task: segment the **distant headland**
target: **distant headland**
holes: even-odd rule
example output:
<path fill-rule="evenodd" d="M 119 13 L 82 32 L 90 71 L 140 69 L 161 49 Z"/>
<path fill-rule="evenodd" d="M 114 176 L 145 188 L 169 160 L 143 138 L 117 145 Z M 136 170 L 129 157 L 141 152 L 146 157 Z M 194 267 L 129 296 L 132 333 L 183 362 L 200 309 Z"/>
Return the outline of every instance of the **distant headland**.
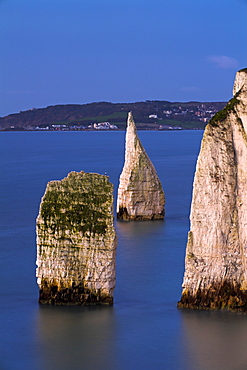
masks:
<path fill-rule="evenodd" d="M 125 129 L 127 112 L 132 111 L 135 116 L 136 125 L 139 130 L 169 130 L 192 129 L 203 129 L 209 120 L 220 110 L 224 108 L 227 102 L 174 102 L 164 101 L 148 100 L 144 102 L 126 103 L 96 102 L 82 105 L 77 104 L 59 105 L 49 106 L 45 108 L 35 108 L 6 116 L 0 118 L 0 131 L 64 131 L 121 130 Z"/>

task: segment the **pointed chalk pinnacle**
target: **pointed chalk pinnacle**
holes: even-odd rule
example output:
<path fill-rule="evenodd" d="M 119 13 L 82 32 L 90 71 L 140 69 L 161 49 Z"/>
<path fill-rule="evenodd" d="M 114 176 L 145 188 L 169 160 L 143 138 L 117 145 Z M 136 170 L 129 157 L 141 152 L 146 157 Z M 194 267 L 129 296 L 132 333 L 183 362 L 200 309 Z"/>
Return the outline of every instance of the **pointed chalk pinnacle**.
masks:
<path fill-rule="evenodd" d="M 118 190 L 117 207 L 117 216 L 119 219 L 130 220 L 145 220 L 164 219 L 164 207 L 165 201 L 164 192 L 156 171 L 153 165 L 141 143 L 137 135 L 135 123 L 133 117 L 132 112 L 129 112 L 128 115 L 126 135 L 125 156 L 125 160 L 124 167 L 120 176 L 120 181 Z"/>

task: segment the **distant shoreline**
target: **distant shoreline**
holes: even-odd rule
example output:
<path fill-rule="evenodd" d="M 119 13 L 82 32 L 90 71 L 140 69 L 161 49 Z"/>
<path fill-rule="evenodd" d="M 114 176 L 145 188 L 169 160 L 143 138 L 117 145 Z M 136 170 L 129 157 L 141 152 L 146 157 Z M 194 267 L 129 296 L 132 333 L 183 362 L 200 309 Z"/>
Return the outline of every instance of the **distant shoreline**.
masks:
<path fill-rule="evenodd" d="M 35 108 L 6 116 L 0 118 L 0 131 L 9 131 L 106 131 L 125 130 L 128 112 L 132 112 L 135 119 L 137 130 L 147 130 L 168 131 L 204 129 L 206 125 L 214 115 L 225 107 L 226 102 L 187 102 L 187 103 L 163 101 L 143 101 L 145 102 L 127 103 L 115 103 L 103 102 L 80 105 L 72 105 L 74 104 L 50 106 L 43 108 Z"/>
<path fill-rule="evenodd" d="M 8 129 L 10 130 L 0 130 L 0 135 L 1 133 L 12 132 L 12 133 L 19 132 L 28 133 L 33 132 L 37 132 L 42 133 L 46 132 L 53 133 L 61 133 L 61 132 L 65 133 L 72 132 L 76 133 L 87 132 L 103 132 L 107 133 L 112 132 L 123 132 L 127 131 L 125 129 L 109 130 L 88 130 L 90 129 L 84 130 L 28 130 L 22 129 L 24 130 L 20 130 L 12 129 L 14 130 Z M 205 128 L 193 128 L 185 129 L 187 128 L 175 129 L 146 129 L 140 128 L 139 130 L 137 126 L 138 133 L 140 131 L 144 131 L 163 132 L 172 132 L 191 131 L 204 131 Z"/>

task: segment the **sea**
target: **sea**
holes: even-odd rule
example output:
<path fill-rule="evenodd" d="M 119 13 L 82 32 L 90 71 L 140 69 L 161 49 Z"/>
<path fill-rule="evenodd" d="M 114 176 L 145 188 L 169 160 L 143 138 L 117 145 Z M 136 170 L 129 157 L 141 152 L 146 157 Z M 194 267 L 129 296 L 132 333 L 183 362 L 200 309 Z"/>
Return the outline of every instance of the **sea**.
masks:
<path fill-rule="evenodd" d="M 68 307 L 64 306 L 41 306 L 38 302 L 38 288 L 35 275 L 36 263 L 36 243 L 35 224 L 40 204 L 47 182 L 64 178 L 71 171 L 83 171 L 107 174 L 114 185 L 115 203 L 119 178 L 124 162 L 125 131 L 99 132 L 0 132 L 0 139 L 0 370 L 7 370 L 217 370 L 247 370 L 247 315 L 218 312 L 177 309 L 177 303 L 181 295 L 186 243 L 189 229 L 189 216 L 194 174 L 203 132 L 198 130 L 182 131 L 140 131 L 139 136 L 160 177 L 166 196 L 166 216 L 164 221 L 138 221 L 126 222 L 114 220 L 118 236 L 117 261 L 117 278 L 113 306 Z"/>

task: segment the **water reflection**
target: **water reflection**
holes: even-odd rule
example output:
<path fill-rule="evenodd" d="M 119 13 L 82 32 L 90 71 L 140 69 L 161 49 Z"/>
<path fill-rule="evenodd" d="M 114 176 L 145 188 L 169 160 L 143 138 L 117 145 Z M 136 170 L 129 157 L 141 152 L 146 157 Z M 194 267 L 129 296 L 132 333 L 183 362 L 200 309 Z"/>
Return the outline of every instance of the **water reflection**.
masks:
<path fill-rule="evenodd" d="M 181 314 L 183 325 L 183 341 L 187 347 L 188 355 L 190 358 L 190 370 L 217 370 L 221 369 L 228 370 L 247 370 L 247 316 L 223 312 L 208 312 L 191 310 L 181 310 Z"/>
<path fill-rule="evenodd" d="M 184 266 L 183 247 L 186 241 L 187 225 L 187 220 L 181 221 L 167 219 L 166 221 L 124 222 L 116 222 L 116 226 L 118 238 L 117 261 L 117 280 L 116 289 L 114 294 L 116 303 L 122 303 L 124 296 L 124 302 L 141 302 L 150 305 L 150 302 L 159 301 L 173 304 L 176 308 L 176 303 L 180 296 L 181 292 L 181 282 Z"/>
<path fill-rule="evenodd" d="M 117 220 L 116 225 L 117 230 L 123 238 L 124 237 L 133 238 L 137 236 L 140 237 L 145 238 L 151 235 L 153 235 L 153 233 L 161 232 L 163 229 L 165 225 L 165 220 L 145 221 L 121 221 Z"/>
<path fill-rule="evenodd" d="M 118 221 L 116 224 L 118 238 L 117 261 L 117 282 L 114 295 L 116 303 L 129 303 L 133 304 L 135 302 L 150 303 L 150 298 L 149 293 L 151 290 L 154 295 L 157 284 L 157 279 L 162 279 L 164 272 L 165 248 L 166 244 L 164 240 L 164 233 L 165 221 L 149 221 L 141 222 L 137 221 L 123 222 Z M 157 262 L 157 255 L 159 257 Z M 160 276 L 156 276 L 160 273 Z"/>
<path fill-rule="evenodd" d="M 42 354 L 42 368 L 48 370 L 60 369 L 61 370 L 74 369 L 72 370 L 81 369 L 93 370 L 102 369 L 112 369 L 116 368 L 114 358 L 111 354 L 114 353 L 114 339 L 115 324 L 113 308 L 101 306 L 93 307 L 68 307 L 40 306 L 37 322 L 37 334 L 39 338 L 40 351 Z"/>

